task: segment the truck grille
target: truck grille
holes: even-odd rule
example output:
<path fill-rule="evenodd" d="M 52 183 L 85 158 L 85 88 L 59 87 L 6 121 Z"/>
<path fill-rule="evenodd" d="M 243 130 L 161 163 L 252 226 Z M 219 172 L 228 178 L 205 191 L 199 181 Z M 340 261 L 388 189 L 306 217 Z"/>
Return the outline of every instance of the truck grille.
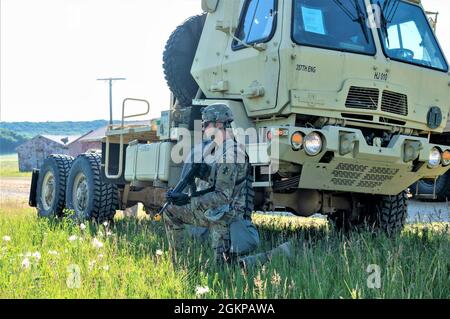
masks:
<path fill-rule="evenodd" d="M 403 94 L 398 93 L 389 91 L 383 91 L 382 104 L 381 110 L 385 112 L 406 116 L 408 115 L 408 105 L 407 96 Z"/>
<path fill-rule="evenodd" d="M 371 88 L 359 87 L 352 86 L 349 91 L 346 102 L 346 107 L 350 108 L 354 108 L 374 110 L 378 109 L 379 95 L 379 90 L 375 88 Z"/>
<path fill-rule="evenodd" d="M 382 186 L 386 182 L 391 181 L 396 176 L 399 171 L 398 169 L 387 168 L 383 167 L 371 167 L 363 165 L 340 163 L 331 174 L 334 176 L 331 180 L 332 184 L 339 186 L 355 186 L 359 188 L 373 188 Z"/>

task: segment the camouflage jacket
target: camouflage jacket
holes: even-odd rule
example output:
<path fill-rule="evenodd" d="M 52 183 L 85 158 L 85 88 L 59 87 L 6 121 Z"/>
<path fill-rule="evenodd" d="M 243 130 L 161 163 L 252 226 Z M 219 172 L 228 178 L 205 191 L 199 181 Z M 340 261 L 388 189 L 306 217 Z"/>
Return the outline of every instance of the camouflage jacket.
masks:
<path fill-rule="evenodd" d="M 210 175 L 207 181 L 196 179 L 196 191 L 201 191 L 211 189 L 211 192 L 198 197 L 192 197 L 191 202 L 192 208 L 206 212 L 208 210 L 212 211 L 219 210 L 227 206 L 238 215 L 243 215 L 254 207 L 248 207 L 247 198 L 247 179 L 249 171 L 249 163 L 245 151 L 244 146 L 231 139 L 227 139 L 222 146 L 209 147 L 209 150 L 214 149 L 210 154 L 204 154 L 205 160 L 211 167 Z"/>

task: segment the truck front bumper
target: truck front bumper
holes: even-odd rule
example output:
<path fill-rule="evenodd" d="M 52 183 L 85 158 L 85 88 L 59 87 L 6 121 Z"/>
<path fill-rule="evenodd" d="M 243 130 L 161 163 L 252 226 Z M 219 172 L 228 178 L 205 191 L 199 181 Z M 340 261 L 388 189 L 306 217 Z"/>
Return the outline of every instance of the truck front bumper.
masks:
<path fill-rule="evenodd" d="M 434 168 L 430 168 L 428 164 L 431 151 L 436 148 L 442 152 L 450 151 L 450 146 L 430 144 L 426 138 L 403 135 L 394 136 L 387 147 L 369 145 L 360 130 L 334 126 L 327 126 L 320 130 L 304 128 L 284 127 L 269 128 L 271 131 L 278 130 L 284 134 L 276 134 L 268 146 L 269 161 L 272 166 L 279 161 L 280 165 L 284 162 L 297 164 L 303 166 L 298 188 L 387 195 L 397 195 L 422 178 L 435 178 L 446 173 L 450 168 L 441 164 Z M 312 156 L 308 155 L 304 148 L 296 150 L 292 147 L 291 140 L 292 135 L 300 131 L 304 137 L 313 132 L 317 132 L 322 138 L 323 143 L 322 150 L 318 155 Z"/>

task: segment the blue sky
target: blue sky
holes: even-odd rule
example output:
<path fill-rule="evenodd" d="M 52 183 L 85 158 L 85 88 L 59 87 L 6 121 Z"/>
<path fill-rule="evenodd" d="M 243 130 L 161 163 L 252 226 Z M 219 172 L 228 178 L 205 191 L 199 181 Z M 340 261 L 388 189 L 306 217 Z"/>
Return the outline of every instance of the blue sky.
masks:
<path fill-rule="evenodd" d="M 162 52 L 167 39 L 176 26 L 190 16 L 201 12 L 200 0 L 168 0 L 160 1 L 138 0 L 0 0 L 1 7 L 1 98 L 0 121 L 49 121 L 106 119 L 108 115 L 108 93 L 106 84 L 95 80 L 100 77 L 128 77 L 127 81 L 117 83 L 114 88 L 114 110 L 117 119 L 121 108 L 120 101 L 127 97 L 145 98 L 151 102 L 151 117 L 158 117 L 161 110 L 169 108 L 169 92 L 164 79 L 162 67 Z M 450 0 L 423 0 L 426 10 L 440 10 L 438 36 L 446 54 L 450 59 Z"/>

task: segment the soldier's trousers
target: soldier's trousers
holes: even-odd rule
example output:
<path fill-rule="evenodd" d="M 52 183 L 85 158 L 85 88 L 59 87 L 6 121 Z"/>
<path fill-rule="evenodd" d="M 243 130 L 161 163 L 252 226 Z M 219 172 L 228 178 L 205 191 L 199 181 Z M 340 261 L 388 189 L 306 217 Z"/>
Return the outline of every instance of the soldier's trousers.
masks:
<path fill-rule="evenodd" d="M 170 248 L 179 251 L 181 248 L 186 247 L 185 236 L 185 225 L 208 228 L 210 233 L 212 247 L 214 251 L 214 255 L 217 262 L 227 261 L 230 257 L 230 248 L 231 244 L 230 235 L 230 227 L 232 220 L 229 216 L 225 216 L 219 220 L 213 221 L 207 218 L 204 211 L 197 210 L 189 205 L 181 206 L 170 205 L 164 214 L 164 220 Z"/>

